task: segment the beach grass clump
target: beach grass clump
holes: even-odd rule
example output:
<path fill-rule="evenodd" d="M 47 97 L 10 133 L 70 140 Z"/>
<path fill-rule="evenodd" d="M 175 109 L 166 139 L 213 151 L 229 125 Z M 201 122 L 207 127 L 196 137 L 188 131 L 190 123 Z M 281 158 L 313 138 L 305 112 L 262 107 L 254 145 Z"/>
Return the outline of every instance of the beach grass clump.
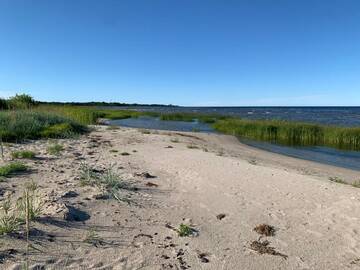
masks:
<path fill-rule="evenodd" d="M 81 164 L 80 171 L 80 186 L 93 186 L 98 188 L 101 192 L 106 194 L 111 197 L 119 201 L 128 201 L 120 193 L 121 190 L 135 190 L 130 184 L 123 181 L 119 175 L 114 171 L 113 167 L 108 168 L 102 172 L 98 172 L 90 167 L 90 166 L 84 163 L 85 164 Z"/>
<path fill-rule="evenodd" d="M 69 137 L 75 134 L 79 134 L 87 132 L 87 128 L 84 126 L 70 119 L 54 114 L 42 112 L 38 112 L 27 110 L 19 110 L 15 111 L 0 111 L 0 136 L 4 142 L 21 141 L 27 139 L 52 138 L 57 137 L 62 138 Z"/>
<path fill-rule="evenodd" d="M 24 163 L 18 162 L 13 162 L 6 165 L 0 167 L 0 179 L 4 177 L 10 177 L 20 173 L 25 172 L 29 169 L 28 168 Z"/>
<path fill-rule="evenodd" d="M 40 198 L 37 191 L 38 190 L 38 186 L 35 182 L 30 182 L 25 184 L 25 189 L 22 195 L 17 199 L 16 204 L 16 208 L 18 211 L 18 220 L 23 221 L 21 222 L 26 222 L 26 218 L 29 221 L 33 221 L 37 219 L 41 214 L 42 213 L 43 203 Z"/>
<path fill-rule="evenodd" d="M 51 155 L 59 156 L 64 149 L 64 146 L 60 144 L 56 143 L 54 144 L 53 144 L 47 147 L 47 153 Z"/>
<path fill-rule="evenodd" d="M 18 218 L 14 210 L 15 207 L 12 207 L 11 201 L 10 198 L 7 198 L 1 203 L 0 208 L 0 235 L 3 235 L 12 233 L 18 230 L 20 223 Z"/>
<path fill-rule="evenodd" d="M 188 225 L 184 224 L 180 224 L 178 230 L 177 228 L 177 232 L 180 237 L 184 237 L 191 236 L 193 233 L 193 229 Z"/>
<path fill-rule="evenodd" d="M 199 149 L 199 147 L 194 144 L 188 144 L 187 147 L 189 149 Z"/>
<path fill-rule="evenodd" d="M 13 159 L 31 159 L 35 158 L 36 155 L 35 152 L 27 150 L 22 150 L 18 151 L 15 151 L 11 152 L 11 155 Z"/>
<path fill-rule="evenodd" d="M 324 126 L 316 124 L 293 122 L 277 120 L 256 120 L 234 119 L 218 120 L 213 126 L 217 130 L 223 133 L 238 136 L 238 137 L 270 142 L 293 146 L 323 146 L 334 147 L 340 149 L 351 150 L 360 151 L 360 128 L 352 128 L 340 127 Z"/>
<path fill-rule="evenodd" d="M 338 177 L 329 177 L 329 180 L 332 182 L 343 184 L 346 184 L 347 186 L 348 183 L 342 179 Z"/>

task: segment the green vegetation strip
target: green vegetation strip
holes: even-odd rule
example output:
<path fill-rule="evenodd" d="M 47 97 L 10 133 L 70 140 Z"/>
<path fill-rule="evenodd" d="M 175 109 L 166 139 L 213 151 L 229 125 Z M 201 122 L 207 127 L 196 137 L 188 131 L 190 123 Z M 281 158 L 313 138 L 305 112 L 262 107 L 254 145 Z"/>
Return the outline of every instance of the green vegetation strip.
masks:
<path fill-rule="evenodd" d="M 217 130 L 224 133 L 246 138 L 277 143 L 294 146 L 326 146 L 340 149 L 360 151 L 360 128 L 354 128 L 327 126 L 313 124 L 271 120 L 254 120 L 232 119 L 218 120 L 213 126 Z"/>

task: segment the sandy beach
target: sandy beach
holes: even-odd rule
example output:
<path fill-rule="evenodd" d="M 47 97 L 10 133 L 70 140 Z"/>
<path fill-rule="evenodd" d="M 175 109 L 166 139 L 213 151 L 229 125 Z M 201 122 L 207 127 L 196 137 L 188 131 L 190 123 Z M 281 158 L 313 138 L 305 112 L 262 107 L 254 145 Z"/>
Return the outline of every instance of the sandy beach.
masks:
<path fill-rule="evenodd" d="M 359 172 L 279 155 L 240 144 L 233 136 L 211 134 L 156 131 L 147 131 L 128 128 L 110 129 L 104 126 L 94 126 L 94 131 L 77 139 L 56 140 L 65 147 L 60 156 L 49 155 L 45 148 L 54 141 L 41 140 L 8 145 L 5 150 L 5 161 L 0 161 L 1 166 L 9 161 L 11 151 L 22 149 L 31 150 L 37 153 L 37 159 L 23 161 L 31 168 L 30 172 L 10 178 L 0 184 L 0 199 L 10 196 L 15 200 L 22 192 L 24 182 L 32 180 L 38 184 L 39 197 L 43 203 L 41 216 L 32 224 L 30 237 L 32 247 L 26 257 L 24 234 L 8 235 L 0 240 L 0 269 L 22 269 L 22 263 L 27 257 L 32 269 L 212 269 L 216 270 L 229 269 L 259 270 L 264 269 L 309 269 L 319 270 L 360 269 L 360 236 L 358 227 L 360 216 L 360 197 L 359 188 L 329 181 L 329 177 L 338 177 L 350 183 L 360 179 Z M 110 167 L 126 184 L 121 193 L 123 201 L 105 197 L 97 186 L 81 185 L 80 169 L 85 163 L 96 172 L 103 172 Z M 191 227 L 191 236 L 180 237 L 177 231 L 181 223 Z M 269 225 L 269 230 L 253 230 L 260 224 Z"/>

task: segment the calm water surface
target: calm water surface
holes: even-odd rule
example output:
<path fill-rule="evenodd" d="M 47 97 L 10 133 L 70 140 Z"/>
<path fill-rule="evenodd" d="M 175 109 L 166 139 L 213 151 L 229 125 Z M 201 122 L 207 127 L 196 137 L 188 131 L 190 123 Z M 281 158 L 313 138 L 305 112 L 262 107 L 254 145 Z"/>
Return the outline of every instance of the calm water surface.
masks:
<path fill-rule="evenodd" d="M 276 119 L 324 124 L 328 125 L 349 126 L 356 126 L 360 127 L 360 107 L 144 107 L 139 106 L 135 107 L 124 107 L 127 109 L 133 109 L 143 111 L 152 111 L 169 113 L 170 112 L 181 112 L 204 113 L 213 113 L 225 115 L 236 116 L 248 119 Z"/>
<path fill-rule="evenodd" d="M 272 152 L 294 157 L 318 162 L 331 165 L 360 171 L 360 152 L 350 151 L 343 151 L 331 148 L 323 147 L 290 147 L 264 142 L 240 139 L 240 141 L 248 145 Z M 207 133 L 215 132 L 210 125 L 198 122 L 168 121 L 163 121 L 153 117 L 141 117 L 137 118 L 133 118 L 110 121 L 110 125 L 117 125 L 127 127 L 166 130 L 190 132 L 195 130 L 201 132 L 209 132 Z"/>

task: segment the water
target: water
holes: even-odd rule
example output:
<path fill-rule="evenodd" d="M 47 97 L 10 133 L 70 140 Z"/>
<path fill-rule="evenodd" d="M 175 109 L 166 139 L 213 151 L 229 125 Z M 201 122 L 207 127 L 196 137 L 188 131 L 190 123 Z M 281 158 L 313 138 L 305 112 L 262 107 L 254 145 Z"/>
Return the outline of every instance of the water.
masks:
<path fill-rule="evenodd" d="M 360 171 L 360 152 L 350 151 L 343 151 L 331 148 L 323 147 L 292 147 L 275 144 L 244 139 L 240 139 L 240 141 L 248 145 L 272 152 L 294 157 L 313 161 L 340 167 L 356 170 Z M 163 121 L 158 118 L 150 117 L 140 117 L 138 118 L 133 118 L 109 121 L 111 125 L 117 125 L 127 127 L 164 130 L 181 131 L 189 132 L 190 131 L 209 132 L 207 133 L 216 132 L 207 124 L 198 122 L 168 121 Z"/>
<path fill-rule="evenodd" d="M 139 128 L 150 129 L 167 130 L 176 131 L 190 132 L 194 131 L 203 132 L 214 132 L 214 130 L 208 125 L 204 123 L 201 123 L 197 121 L 192 122 L 176 121 L 170 121 L 160 120 L 159 118 L 149 117 L 143 116 L 143 117 L 123 119 L 119 120 L 114 120 L 110 121 L 110 125 L 117 125 L 127 127 Z"/>
<path fill-rule="evenodd" d="M 180 112 L 203 113 L 213 113 L 225 115 L 236 116 L 248 119 L 279 119 L 284 120 L 306 122 L 333 125 L 354 127 L 356 126 L 360 127 L 360 107 L 144 107 L 138 106 L 136 107 L 120 107 L 123 109 L 134 109 L 144 111 L 152 111 L 169 113 L 170 112 Z"/>
<path fill-rule="evenodd" d="M 265 142 L 256 141 L 244 139 L 240 139 L 241 142 L 248 145 L 264 150 L 288 156 L 303 159 L 317 162 L 321 163 L 345 168 L 360 171 L 360 152 L 350 151 L 343 151 L 336 149 L 325 147 L 318 146 L 308 147 L 290 147 L 271 143 Z"/>

